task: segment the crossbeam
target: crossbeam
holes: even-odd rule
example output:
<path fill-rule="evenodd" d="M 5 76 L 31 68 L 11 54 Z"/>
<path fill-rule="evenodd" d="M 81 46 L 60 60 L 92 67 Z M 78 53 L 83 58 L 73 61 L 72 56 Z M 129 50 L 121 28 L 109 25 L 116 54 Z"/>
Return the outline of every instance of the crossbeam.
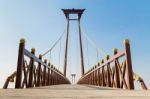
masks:
<path fill-rule="evenodd" d="M 80 50 L 81 64 L 81 73 L 83 76 L 84 72 L 84 60 L 83 53 L 82 38 L 81 31 L 80 20 L 83 13 L 85 9 L 62 9 L 62 10 L 66 17 L 67 21 L 67 28 L 66 43 L 65 49 L 64 64 L 64 75 L 66 76 L 67 65 L 68 57 L 68 49 L 69 35 L 69 21 L 77 21 L 78 23 L 79 37 L 80 46 Z M 76 19 L 70 19 L 69 15 L 71 14 L 75 14 L 79 17 Z"/>

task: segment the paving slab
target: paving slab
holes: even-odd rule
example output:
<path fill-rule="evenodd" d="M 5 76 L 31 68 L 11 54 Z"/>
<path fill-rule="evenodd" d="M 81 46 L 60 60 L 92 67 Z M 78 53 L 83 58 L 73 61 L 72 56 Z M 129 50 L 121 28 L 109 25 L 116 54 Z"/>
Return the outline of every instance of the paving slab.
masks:
<path fill-rule="evenodd" d="M 50 86 L 34 88 L 22 89 L 0 89 L 0 99 L 150 99 L 150 91 L 132 90 L 126 90 L 116 89 L 100 87 L 95 86 L 83 85 L 53 85 L 55 86 Z"/>

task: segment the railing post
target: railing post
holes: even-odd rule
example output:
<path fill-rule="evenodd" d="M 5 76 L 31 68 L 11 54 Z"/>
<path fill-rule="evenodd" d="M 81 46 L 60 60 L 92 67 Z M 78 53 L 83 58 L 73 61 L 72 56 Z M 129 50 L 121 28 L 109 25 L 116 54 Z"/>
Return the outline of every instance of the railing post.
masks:
<path fill-rule="evenodd" d="M 103 86 L 105 86 L 105 71 L 104 66 L 102 66 L 102 70 L 101 77 L 102 77 L 101 84 Z M 101 61 L 101 64 L 105 63 L 104 62 L 103 58 Z"/>
<path fill-rule="evenodd" d="M 120 80 L 119 71 L 116 61 L 117 60 L 119 59 L 115 59 L 114 62 L 115 75 L 115 83 L 117 88 L 120 88 Z M 118 49 L 114 48 L 113 51 L 115 56 L 118 52 Z"/>
<path fill-rule="evenodd" d="M 50 67 L 50 85 L 52 85 L 52 64 Z"/>
<path fill-rule="evenodd" d="M 96 73 L 94 73 L 95 75 L 95 84 L 97 87 L 97 70 L 93 71 Z M 97 65 L 95 65 L 95 70 L 97 67 Z"/>
<path fill-rule="evenodd" d="M 92 71 L 90 74 L 90 83 L 92 86 L 93 82 L 93 76 Z M 91 70 L 92 70 L 91 68 L 90 72 Z"/>
<path fill-rule="evenodd" d="M 57 73 L 55 73 L 55 85 L 57 85 Z M 57 69 L 56 68 L 56 70 L 57 70 Z"/>
<path fill-rule="evenodd" d="M 50 85 L 50 63 L 48 63 L 49 68 L 48 69 L 48 78 L 47 85 Z"/>
<path fill-rule="evenodd" d="M 93 85 L 95 85 L 95 71 L 93 71 L 93 80 Z M 93 70 L 94 70 L 95 67 L 93 67 Z"/>
<path fill-rule="evenodd" d="M 56 85 L 56 75 L 57 75 L 55 71 L 54 73 L 54 85 Z M 56 68 L 53 69 L 56 71 Z"/>
<path fill-rule="evenodd" d="M 130 44 L 128 39 L 126 39 L 125 41 L 124 39 L 125 53 L 126 60 L 126 64 L 127 68 L 126 66 L 127 79 L 128 89 L 134 89 L 134 84 L 133 75 L 132 64 L 131 55 L 130 48 Z"/>
<path fill-rule="evenodd" d="M 55 67 L 53 67 L 53 71 L 54 69 L 53 74 L 53 85 L 55 85 L 55 74 L 54 70 L 55 72 Z"/>
<path fill-rule="evenodd" d="M 94 85 L 94 72 L 90 73 L 92 74 L 92 85 Z M 93 67 L 92 70 L 94 69 Z"/>
<path fill-rule="evenodd" d="M 110 72 L 110 63 L 108 63 L 107 66 L 107 74 L 108 80 L 107 78 L 108 82 L 108 87 L 111 87 L 111 83 Z M 109 56 L 108 54 L 106 57 L 107 62 L 108 61 L 110 57 Z"/>
<path fill-rule="evenodd" d="M 89 73 L 87 79 L 88 77 L 88 81 L 87 84 L 90 85 L 91 83 L 91 77 Z"/>
<path fill-rule="evenodd" d="M 38 71 L 37 84 L 38 88 L 39 87 L 41 83 L 41 64 L 42 63 L 38 62 Z M 39 55 L 39 59 L 42 60 L 42 55 Z"/>
<path fill-rule="evenodd" d="M 43 74 L 44 72 L 43 77 L 43 84 L 41 85 L 45 86 L 46 84 L 46 66 L 44 66 L 44 69 Z M 44 63 L 47 64 L 47 60 L 45 58 Z"/>
<path fill-rule="evenodd" d="M 21 88 L 22 78 L 22 73 L 24 58 L 24 52 L 25 44 L 25 40 L 24 39 L 20 39 L 19 49 L 18 56 L 17 70 L 16 79 L 15 88 Z"/>
<path fill-rule="evenodd" d="M 100 86 L 100 67 L 98 70 L 98 86 Z M 98 63 L 98 68 L 100 65 L 100 63 Z"/>
<path fill-rule="evenodd" d="M 60 84 L 60 75 L 58 75 L 58 84 Z"/>
<path fill-rule="evenodd" d="M 34 64 L 34 59 L 32 58 L 30 58 L 30 64 L 29 77 L 29 87 L 33 87 L 33 76 Z M 32 47 L 31 52 L 34 56 L 35 52 L 35 49 L 33 48 Z"/>
<path fill-rule="evenodd" d="M 53 85 L 53 71 L 52 68 L 53 70 L 53 65 L 51 65 L 51 85 Z"/>
<path fill-rule="evenodd" d="M 57 83 L 57 73 L 55 71 L 55 86 Z M 56 71 L 57 71 L 56 67 L 55 70 Z"/>
<path fill-rule="evenodd" d="M 56 84 L 58 84 L 58 74 L 56 72 Z M 57 69 L 56 70 L 57 72 Z"/>

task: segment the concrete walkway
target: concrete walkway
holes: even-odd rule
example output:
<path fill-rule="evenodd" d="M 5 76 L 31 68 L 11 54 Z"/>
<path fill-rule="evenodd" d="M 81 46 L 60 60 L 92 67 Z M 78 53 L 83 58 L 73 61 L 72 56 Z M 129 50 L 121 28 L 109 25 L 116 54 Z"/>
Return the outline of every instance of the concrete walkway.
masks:
<path fill-rule="evenodd" d="M 50 86 L 37 88 L 29 89 L 11 89 L 3 90 L 5 89 L 0 89 L 0 99 L 150 99 L 150 91 L 134 91 L 126 90 L 114 89 L 99 87 L 84 85 L 58 85 L 54 86 Z"/>

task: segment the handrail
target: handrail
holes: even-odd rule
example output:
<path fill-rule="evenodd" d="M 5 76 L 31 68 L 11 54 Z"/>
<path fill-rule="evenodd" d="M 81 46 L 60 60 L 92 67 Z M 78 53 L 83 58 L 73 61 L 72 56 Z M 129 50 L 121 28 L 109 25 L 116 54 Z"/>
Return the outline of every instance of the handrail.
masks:
<path fill-rule="evenodd" d="M 130 48 L 130 44 L 128 39 L 127 38 L 124 42 L 124 49 L 121 51 L 119 53 L 117 49 L 114 49 L 114 55 L 110 57 L 109 56 L 109 55 L 106 56 L 106 60 L 104 61 L 103 59 L 102 61 L 97 63 L 95 66 L 90 69 L 79 79 L 77 83 L 80 84 L 85 84 L 101 86 L 108 87 L 112 87 L 126 89 L 134 89 L 134 80 L 136 80 L 132 77 L 136 74 L 134 74 L 132 68 L 132 64 Z M 147 90 L 147 88 L 143 80 L 143 79 L 138 81 L 141 83 L 141 87 L 145 90 Z M 123 62 L 120 64 L 121 60 Z"/>
<path fill-rule="evenodd" d="M 68 78 L 56 68 L 51 64 L 49 62 L 47 65 L 47 60 L 45 59 L 43 63 L 42 59 L 42 55 L 39 55 L 39 58 L 35 56 L 35 49 L 33 48 L 32 47 L 31 52 L 26 49 L 25 46 L 25 40 L 21 38 L 19 46 L 18 59 L 17 68 L 16 72 L 12 74 L 12 75 L 7 78 L 3 88 L 6 89 L 11 81 L 15 78 L 16 78 L 15 83 L 15 88 L 29 88 L 43 86 L 53 85 L 62 84 L 70 84 L 70 82 Z M 25 58 L 29 58 L 29 62 L 26 61 Z M 38 63 L 37 65 L 34 63 Z"/>
<path fill-rule="evenodd" d="M 86 74 L 81 77 L 83 78 L 89 74 L 103 67 L 104 66 L 105 66 L 109 63 L 113 62 L 116 58 L 119 58 L 123 56 L 124 54 L 125 56 L 124 50 L 120 52 L 115 55 L 105 62 L 103 63 L 99 66 L 97 66 L 97 67 L 92 69 L 92 70 L 87 71 L 87 73 L 84 73 Z M 99 62 L 98 64 L 100 64 Z M 80 79 L 81 79 L 81 78 L 80 77 Z"/>
<path fill-rule="evenodd" d="M 24 51 L 24 55 L 28 56 L 29 58 L 33 58 L 34 60 L 35 61 L 41 63 L 41 65 L 45 66 L 45 67 L 53 70 L 54 72 L 59 74 L 60 75 L 65 77 L 62 73 L 57 71 L 52 68 L 51 69 L 48 65 L 47 67 L 47 64 L 46 64 L 41 60 L 27 50 L 25 48 Z"/>

